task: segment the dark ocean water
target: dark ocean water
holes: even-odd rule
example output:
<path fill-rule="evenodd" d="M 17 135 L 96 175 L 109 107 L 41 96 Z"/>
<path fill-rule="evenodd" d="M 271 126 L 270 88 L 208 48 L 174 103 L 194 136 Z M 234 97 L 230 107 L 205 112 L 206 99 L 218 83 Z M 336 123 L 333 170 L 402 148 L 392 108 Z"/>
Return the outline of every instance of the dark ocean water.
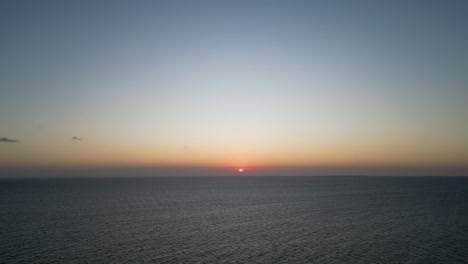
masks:
<path fill-rule="evenodd" d="M 272 263 L 468 263 L 468 178 L 458 177 L 201 177 L 187 178 L 128 178 L 0 180 L 0 263 Z"/>

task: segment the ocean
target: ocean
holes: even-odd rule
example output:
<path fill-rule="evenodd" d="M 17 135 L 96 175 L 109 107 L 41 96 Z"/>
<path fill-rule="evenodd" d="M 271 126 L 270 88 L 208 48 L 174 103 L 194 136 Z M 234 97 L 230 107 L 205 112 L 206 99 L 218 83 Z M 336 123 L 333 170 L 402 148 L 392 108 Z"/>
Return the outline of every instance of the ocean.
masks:
<path fill-rule="evenodd" d="M 70 179 L 0 179 L 0 263 L 468 263 L 468 177 L 364 177 L 353 176 L 331 177 L 237 177 L 80 178 Z"/>

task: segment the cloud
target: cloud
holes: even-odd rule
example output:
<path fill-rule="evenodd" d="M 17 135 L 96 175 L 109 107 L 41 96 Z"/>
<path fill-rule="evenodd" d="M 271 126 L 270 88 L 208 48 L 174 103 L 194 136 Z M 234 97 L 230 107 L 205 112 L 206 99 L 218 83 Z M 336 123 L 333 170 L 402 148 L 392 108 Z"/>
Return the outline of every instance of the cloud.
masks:
<path fill-rule="evenodd" d="M 74 136 L 73 136 L 71 140 L 74 141 L 80 141 L 84 139 Z"/>
<path fill-rule="evenodd" d="M 14 139 L 10 139 L 6 137 L 2 137 L 1 139 L 0 137 L 0 142 L 12 143 L 16 143 L 21 141 Z"/>

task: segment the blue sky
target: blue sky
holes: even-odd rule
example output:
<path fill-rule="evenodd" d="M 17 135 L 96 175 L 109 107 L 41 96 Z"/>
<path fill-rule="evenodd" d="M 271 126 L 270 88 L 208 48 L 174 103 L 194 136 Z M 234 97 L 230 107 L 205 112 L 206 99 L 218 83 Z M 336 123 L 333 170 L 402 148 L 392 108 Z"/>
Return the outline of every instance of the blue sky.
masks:
<path fill-rule="evenodd" d="M 22 142 L 0 142 L 0 166 L 60 165 L 69 166 L 223 166 L 227 167 L 270 166 L 468 166 L 468 85 L 468 4 L 464 1 L 75 1 L 1 1 L 0 6 L 0 30 L 3 40 L 0 44 L 0 136 Z M 70 140 L 74 135 L 84 139 L 79 142 Z"/>

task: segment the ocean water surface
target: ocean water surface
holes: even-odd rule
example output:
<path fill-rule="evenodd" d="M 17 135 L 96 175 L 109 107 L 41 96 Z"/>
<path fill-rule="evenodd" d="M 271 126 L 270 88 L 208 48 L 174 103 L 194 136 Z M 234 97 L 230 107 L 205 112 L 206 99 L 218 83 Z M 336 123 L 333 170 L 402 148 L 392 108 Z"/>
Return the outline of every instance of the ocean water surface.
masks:
<path fill-rule="evenodd" d="M 0 179 L 0 263 L 468 263 L 468 178 L 460 177 L 185 177 L 129 178 L 50 179 Z"/>

